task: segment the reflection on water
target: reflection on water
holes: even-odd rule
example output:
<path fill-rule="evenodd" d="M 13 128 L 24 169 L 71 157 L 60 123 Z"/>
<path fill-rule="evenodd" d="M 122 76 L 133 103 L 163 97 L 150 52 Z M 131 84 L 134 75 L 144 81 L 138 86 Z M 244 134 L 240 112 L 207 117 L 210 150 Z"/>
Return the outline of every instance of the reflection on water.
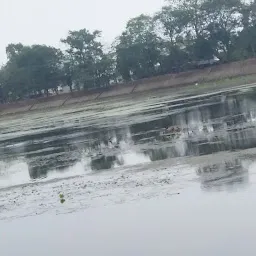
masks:
<path fill-rule="evenodd" d="M 158 103 L 145 110 L 137 110 L 128 116 L 120 116 L 120 120 L 110 116 L 107 120 L 95 119 L 89 123 L 85 117 L 74 113 L 71 119 L 73 123 L 68 125 L 61 121 L 55 121 L 39 120 L 43 129 L 33 129 L 29 132 L 15 136 L 8 133 L 8 127 L 3 128 L 3 136 L 0 140 L 0 173 L 2 184 L 5 177 L 23 177 L 22 179 L 34 180 L 47 178 L 52 173 L 64 174 L 78 164 L 82 168 L 81 172 L 87 172 L 105 170 L 135 165 L 178 157 L 207 155 L 222 151 L 232 151 L 252 148 L 256 147 L 256 105 L 252 92 L 240 93 L 241 92 L 218 94 L 200 97 L 193 97 L 189 99 Z M 198 173 L 203 185 L 207 187 L 213 186 L 215 180 L 227 178 L 226 186 L 230 176 L 237 176 L 237 181 L 247 179 L 241 164 L 238 160 L 232 163 L 227 163 L 199 168 Z"/>
<path fill-rule="evenodd" d="M 248 171 L 249 165 L 244 162 L 238 159 L 230 161 L 224 161 L 221 163 L 199 167 L 196 174 L 200 177 L 201 183 L 203 188 L 208 190 L 217 189 L 221 190 L 222 189 L 231 189 L 238 184 L 245 185 L 249 180 Z"/>

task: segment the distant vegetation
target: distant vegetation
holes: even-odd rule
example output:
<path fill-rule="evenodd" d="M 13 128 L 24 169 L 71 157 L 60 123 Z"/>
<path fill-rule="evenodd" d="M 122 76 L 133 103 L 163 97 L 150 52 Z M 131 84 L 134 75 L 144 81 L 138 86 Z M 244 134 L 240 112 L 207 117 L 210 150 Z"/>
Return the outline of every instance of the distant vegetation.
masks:
<path fill-rule="evenodd" d="M 250 3 L 239 0 L 181 0 L 176 2 L 172 0 L 158 12 L 151 16 L 141 15 L 128 21 L 125 31 L 114 41 L 110 50 L 106 51 L 100 41 L 101 37 L 101 31 L 90 32 L 86 28 L 78 31 L 69 31 L 68 37 L 61 39 L 66 51 L 43 45 L 34 45 L 30 46 L 19 44 L 9 44 L 6 48 L 8 62 L 0 69 L 0 101 L 5 102 L 27 98 L 39 97 L 54 92 L 58 93 L 58 86 L 68 86 L 72 90 L 77 90 L 106 87 L 113 83 L 126 82 L 168 73 L 184 71 L 193 68 L 199 61 L 212 59 L 215 55 L 222 63 L 244 59 L 256 56 L 256 0 Z"/>

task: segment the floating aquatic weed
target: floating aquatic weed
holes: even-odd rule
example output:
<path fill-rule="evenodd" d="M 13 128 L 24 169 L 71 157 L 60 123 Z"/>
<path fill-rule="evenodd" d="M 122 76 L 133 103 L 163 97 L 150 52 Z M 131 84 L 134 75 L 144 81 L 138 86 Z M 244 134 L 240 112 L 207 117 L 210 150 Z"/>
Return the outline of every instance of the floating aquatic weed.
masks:
<path fill-rule="evenodd" d="M 64 197 L 64 194 L 59 194 L 59 196 L 61 204 L 62 204 L 66 201 Z"/>

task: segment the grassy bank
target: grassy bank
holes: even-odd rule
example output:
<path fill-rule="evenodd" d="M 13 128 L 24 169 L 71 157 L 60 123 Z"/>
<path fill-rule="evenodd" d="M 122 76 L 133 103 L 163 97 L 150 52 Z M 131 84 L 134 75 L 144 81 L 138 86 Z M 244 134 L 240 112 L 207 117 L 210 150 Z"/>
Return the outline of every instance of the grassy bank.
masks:
<path fill-rule="evenodd" d="M 19 103 L 4 105 L 0 112 L 1 116 L 31 111 L 48 111 L 49 109 L 60 108 L 67 108 L 79 106 L 86 104 L 96 102 L 94 103 L 109 101 L 122 101 L 128 99 L 144 100 L 150 97 L 162 96 L 167 95 L 176 98 L 184 96 L 195 95 L 205 93 L 209 93 L 220 90 L 249 84 L 256 83 L 256 74 L 251 75 L 239 76 L 231 78 L 218 79 L 214 81 L 206 82 L 190 83 L 173 86 L 162 86 L 161 81 L 159 84 L 155 83 L 145 90 L 139 91 L 134 91 L 134 85 L 123 85 L 123 87 L 117 88 L 113 88 L 108 91 L 96 92 L 89 95 L 84 92 L 82 92 L 74 97 L 72 94 L 61 95 L 57 97 L 43 98 L 38 101 L 24 101 Z M 117 90 L 124 90 L 125 88 L 126 92 L 120 91 Z M 148 80 L 145 84 L 149 84 Z"/>

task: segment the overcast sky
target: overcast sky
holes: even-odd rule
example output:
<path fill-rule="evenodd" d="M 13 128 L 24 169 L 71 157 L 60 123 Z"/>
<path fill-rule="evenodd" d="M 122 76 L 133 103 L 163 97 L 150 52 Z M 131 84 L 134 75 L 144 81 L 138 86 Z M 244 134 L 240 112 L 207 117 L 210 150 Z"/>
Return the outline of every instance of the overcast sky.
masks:
<path fill-rule="evenodd" d="M 124 28 L 127 21 L 131 18 L 143 13 L 150 14 L 160 9 L 165 0 L 43 0 L 0 0 L 0 63 L 4 63 L 6 59 L 5 52 L 5 47 L 10 43 L 16 43 L 20 42 L 24 44 L 42 44 L 51 45 L 57 47 L 61 47 L 59 40 L 67 35 L 68 30 L 76 30 L 84 28 L 91 30 L 98 29 L 103 31 L 103 41 L 109 45 L 115 37 L 119 35 Z"/>

